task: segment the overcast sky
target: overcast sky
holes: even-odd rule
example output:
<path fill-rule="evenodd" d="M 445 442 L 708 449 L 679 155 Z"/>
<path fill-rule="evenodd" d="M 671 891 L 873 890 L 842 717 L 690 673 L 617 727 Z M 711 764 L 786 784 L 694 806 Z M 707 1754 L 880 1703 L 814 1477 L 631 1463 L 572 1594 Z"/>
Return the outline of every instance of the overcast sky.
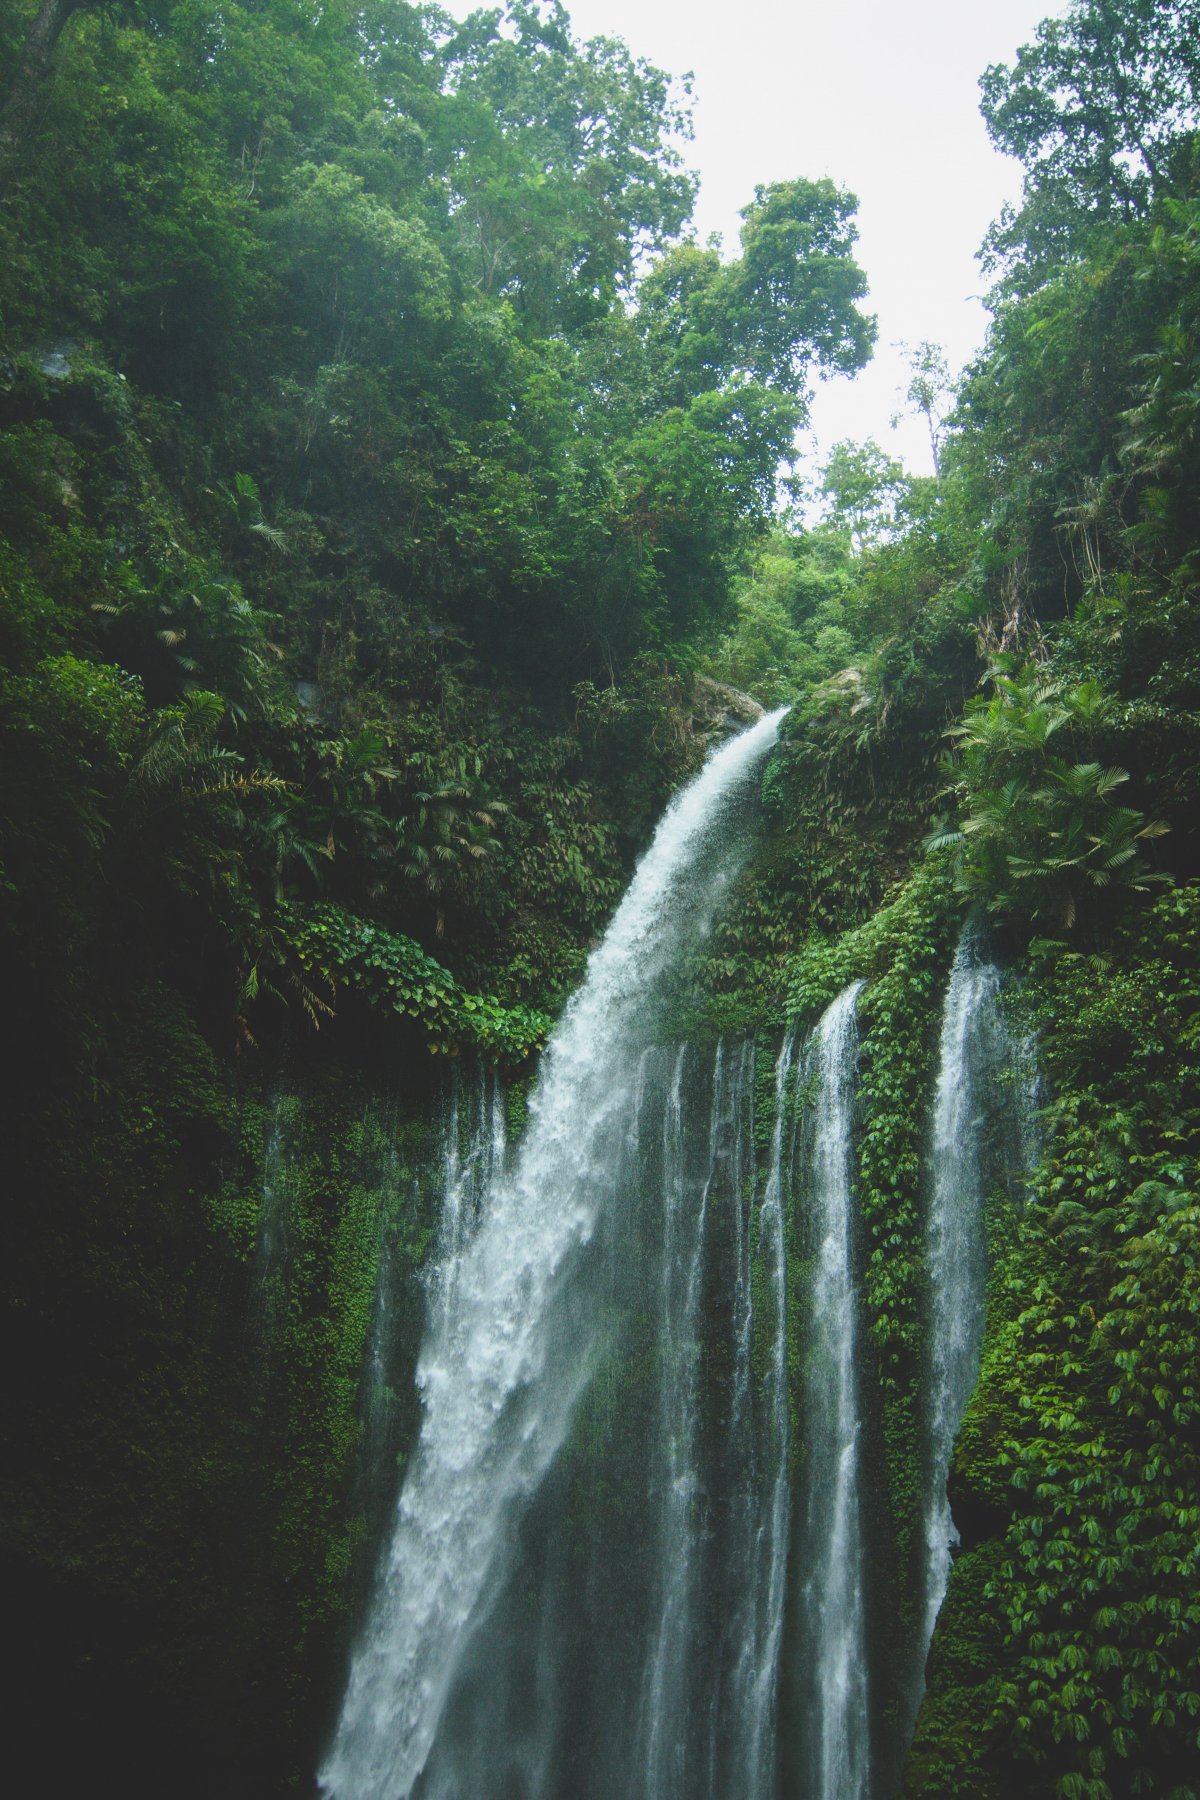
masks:
<path fill-rule="evenodd" d="M 879 345 L 873 366 L 852 381 L 840 379 L 819 386 L 813 416 L 818 456 L 840 438 L 874 437 L 918 471 L 930 467 L 923 428 L 915 421 L 895 432 L 888 426 L 907 376 L 894 342 L 938 341 L 958 368 L 981 343 L 986 319 L 977 297 L 984 283 L 974 257 L 986 229 L 1006 198 L 1019 195 L 1019 167 L 992 151 L 978 109 L 978 78 L 990 62 L 1009 61 L 1043 16 L 1063 10 L 1063 0 L 761 0 L 692 4 L 668 0 L 566 0 L 577 36 L 614 35 L 670 73 L 694 72 L 696 136 L 686 155 L 702 179 L 696 221 L 700 236 L 720 232 L 730 252 L 736 251 L 739 213 L 759 182 L 827 175 L 859 196 L 859 256 L 872 286 L 868 305 L 879 317 Z M 449 0 L 456 15 L 471 10 L 472 0 Z"/>

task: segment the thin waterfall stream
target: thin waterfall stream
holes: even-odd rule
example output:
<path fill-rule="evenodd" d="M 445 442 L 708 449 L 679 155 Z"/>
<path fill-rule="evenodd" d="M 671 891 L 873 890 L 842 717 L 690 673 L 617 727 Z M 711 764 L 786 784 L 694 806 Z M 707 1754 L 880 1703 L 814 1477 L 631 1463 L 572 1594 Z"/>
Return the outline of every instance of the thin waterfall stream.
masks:
<path fill-rule="evenodd" d="M 690 1617 L 695 1599 L 695 1533 L 690 1529 L 697 1502 L 696 1451 L 699 1346 L 697 1332 L 702 1283 L 706 1217 L 716 1163 L 716 1139 L 720 1123 L 719 1095 L 723 1070 L 723 1046 L 718 1044 L 710 1132 L 709 1174 L 702 1188 L 698 1208 L 688 1208 L 683 1157 L 683 1084 L 687 1051 L 682 1045 L 675 1058 L 663 1119 L 664 1226 L 659 1349 L 662 1371 L 658 1385 L 658 1434 L 664 1460 L 660 1489 L 659 1558 L 661 1593 L 639 1711 L 637 1762 L 644 1766 L 652 1791 L 667 1796 L 681 1792 L 686 1746 L 670 1728 L 682 1714 L 690 1657 Z"/>
<path fill-rule="evenodd" d="M 984 1329 L 987 1270 L 985 1206 L 989 1181 L 1000 1179 L 1011 1189 L 1019 1185 L 1031 1161 L 1031 1123 L 1035 1096 L 1029 1076 L 1029 1052 L 1014 1042 L 1000 1008 L 1001 970 L 988 956 L 979 924 L 971 920 L 960 937 L 943 1005 L 937 1080 L 932 1111 L 926 1253 L 929 1288 L 929 1365 L 926 1390 L 924 1614 L 919 1659 L 922 1670 L 950 1573 L 953 1550 L 958 1540 L 946 1486 L 956 1435 L 978 1378 Z"/>
<path fill-rule="evenodd" d="M 758 1247 L 769 1314 L 770 1356 L 763 1388 L 763 1412 L 766 1428 L 761 1435 L 761 1452 L 767 1461 L 759 1488 L 746 1492 L 748 1544 L 744 1562 L 750 1572 L 745 1618 L 735 1614 L 740 1627 L 736 1679 L 736 1716 L 741 1722 L 741 1754 L 738 1760 L 746 1793 L 755 1796 L 774 1792 L 778 1674 L 784 1626 L 791 1488 L 788 1378 L 786 1196 L 795 1132 L 788 1110 L 794 1072 L 795 1038 L 787 1033 L 775 1065 L 774 1108 L 769 1167 L 757 1223 Z M 734 1406 L 750 1408 L 749 1360 L 740 1366 Z M 748 1311 L 745 1339 L 748 1348 L 753 1325 L 752 1312 Z"/>
<path fill-rule="evenodd" d="M 927 1223 L 927 1261 L 930 1289 L 930 1372 L 928 1392 L 928 1469 L 925 1520 L 926 1571 L 923 1652 L 928 1646 L 949 1575 L 952 1549 L 957 1538 L 945 1487 L 955 1436 L 978 1374 L 983 1331 L 986 1265 L 983 1213 L 983 1166 L 979 1127 L 987 1099 L 981 1083 L 989 1072 L 988 1039 L 999 1029 L 995 1013 L 1001 974 L 994 963 L 981 959 L 976 931 L 968 930 L 959 942 L 944 1003 L 932 1131 L 930 1204 Z"/>
<path fill-rule="evenodd" d="M 830 1005 L 816 1028 L 809 1047 L 807 1073 L 816 1086 L 810 1155 L 810 1200 L 815 1238 L 807 1345 L 806 1416 L 808 1443 L 806 1536 L 810 1561 L 803 1596 L 803 1654 L 809 1670 L 807 1717 L 807 1793 L 815 1800 L 864 1800 L 870 1789 L 866 1627 L 859 1480 L 860 1438 L 851 1161 L 854 1087 L 858 1050 L 856 1009 L 862 982 L 854 982 Z"/>

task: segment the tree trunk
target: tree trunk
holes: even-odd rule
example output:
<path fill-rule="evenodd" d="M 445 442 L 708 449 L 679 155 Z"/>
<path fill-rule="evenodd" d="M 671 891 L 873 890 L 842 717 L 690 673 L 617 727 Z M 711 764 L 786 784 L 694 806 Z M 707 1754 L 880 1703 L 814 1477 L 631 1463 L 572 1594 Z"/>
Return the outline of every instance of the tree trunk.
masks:
<path fill-rule="evenodd" d="M 41 87 L 50 70 L 53 54 L 62 31 L 69 18 L 82 4 L 82 0 L 43 0 L 13 73 L 0 115 L 0 182 L 6 178 L 11 165 L 32 128 Z"/>

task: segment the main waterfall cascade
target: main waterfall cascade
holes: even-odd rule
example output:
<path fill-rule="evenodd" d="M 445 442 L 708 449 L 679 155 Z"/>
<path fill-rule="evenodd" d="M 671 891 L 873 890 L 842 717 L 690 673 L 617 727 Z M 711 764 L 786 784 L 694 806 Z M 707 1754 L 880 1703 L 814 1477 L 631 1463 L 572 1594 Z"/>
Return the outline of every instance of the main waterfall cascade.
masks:
<path fill-rule="evenodd" d="M 752 839 L 755 775 L 777 732 L 777 713 L 723 747 L 671 806 L 546 1054 L 522 1144 L 506 1152 L 502 1092 L 477 1069 L 453 1087 L 445 1126 L 440 1236 L 427 1283 L 427 1331 L 417 1370 L 424 1423 L 397 1506 L 321 1784 L 331 1800 L 802 1800 L 884 1800 L 885 1777 L 872 1765 L 867 1522 L 864 1516 L 854 1166 L 858 982 L 839 995 L 804 1042 L 790 1032 L 770 1055 L 746 1039 L 671 1045 L 662 1007 L 673 971 L 706 930 Z M 979 1124 L 995 1110 L 982 1091 L 1008 1050 L 995 1004 L 999 978 L 970 938 L 958 951 L 947 997 L 932 1152 L 928 1248 L 934 1349 L 929 1379 L 926 1524 L 930 1626 L 950 1567 L 945 1465 L 977 1365 L 985 1157 Z M 388 1271 L 383 1257 L 375 1322 L 386 1336 Z M 378 1381 L 388 1359 L 371 1333 Z"/>
<path fill-rule="evenodd" d="M 563 1535 L 544 1530 L 550 1498 L 585 1451 L 600 1399 L 638 1345 L 636 1326 L 659 1305 L 642 1287 L 643 1268 L 627 1238 L 636 1190 L 652 1187 L 640 1153 L 664 1087 L 655 1065 L 655 1000 L 679 953 L 708 929 L 723 892 L 746 854 L 753 812 L 751 779 L 775 738 L 782 710 L 721 747 L 669 808 L 546 1053 L 527 1131 L 511 1174 L 492 1182 L 474 1235 L 458 1255 L 447 1303 L 433 1306 L 417 1376 L 424 1404 L 424 1423 L 367 1623 L 352 1664 L 345 1702 L 321 1782 L 339 1800 L 401 1800 L 418 1789 L 498 1800 L 506 1794 L 548 1792 L 562 1757 L 575 1755 L 585 1730 L 560 1748 L 544 1723 L 569 1673 L 553 1650 L 539 1656 L 537 1646 L 574 1629 L 555 1609 L 555 1561 L 570 1554 Z M 500 1701 L 485 1678 L 487 1627 L 507 1610 L 525 1606 L 529 1655 L 509 1657 L 507 1739 L 488 1742 L 482 1762 L 472 1749 Z M 622 1518 L 615 1475 L 608 1493 L 586 1499 Z M 631 1533 L 631 1558 L 645 1549 L 644 1519 Z M 631 1605 L 647 1593 L 645 1581 L 628 1584 Z M 629 1659 L 615 1656 L 614 1680 L 621 1685 Z M 613 1793 L 596 1779 L 575 1792 Z M 661 1753 L 675 1767 L 681 1760 L 673 1747 Z"/>

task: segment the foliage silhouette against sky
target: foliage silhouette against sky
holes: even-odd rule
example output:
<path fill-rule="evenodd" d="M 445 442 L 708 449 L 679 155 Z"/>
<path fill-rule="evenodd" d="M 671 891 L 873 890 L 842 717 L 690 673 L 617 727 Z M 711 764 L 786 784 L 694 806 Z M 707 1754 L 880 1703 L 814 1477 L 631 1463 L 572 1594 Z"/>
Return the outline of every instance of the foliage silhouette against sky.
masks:
<path fill-rule="evenodd" d="M 987 317 L 978 297 L 988 284 L 973 258 L 1002 203 L 1020 195 L 1020 168 L 992 150 L 978 107 L 978 81 L 990 63 L 1010 61 L 1041 20 L 1062 10 L 1047 0 L 993 0 L 987 7 L 963 6 L 960 0 L 918 0 L 899 8 L 884 0 L 850 0 L 837 8 L 807 0 L 748 0 L 733 13 L 712 3 L 683 9 L 673 0 L 567 0 L 577 36 L 623 36 L 634 53 L 677 75 L 694 72 L 695 135 L 685 158 L 702 178 L 695 220 L 700 239 L 719 232 L 727 253 L 736 253 L 740 213 L 759 182 L 828 176 L 859 196 L 860 258 L 872 284 L 867 306 L 879 315 L 879 341 L 874 364 L 858 378 L 836 377 L 818 386 L 811 436 L 802 447 L 821 461 L 838 439 L 873 437 L 917 472 L 932 467 L 925 421 L 912 417 L 891 428 L 909 376 L 899 343 L 940 342 L 955 369 L 980 345 Z M 473 9 L 472 0 L 451 0 L 450 10 L 461 17 Z"/>

